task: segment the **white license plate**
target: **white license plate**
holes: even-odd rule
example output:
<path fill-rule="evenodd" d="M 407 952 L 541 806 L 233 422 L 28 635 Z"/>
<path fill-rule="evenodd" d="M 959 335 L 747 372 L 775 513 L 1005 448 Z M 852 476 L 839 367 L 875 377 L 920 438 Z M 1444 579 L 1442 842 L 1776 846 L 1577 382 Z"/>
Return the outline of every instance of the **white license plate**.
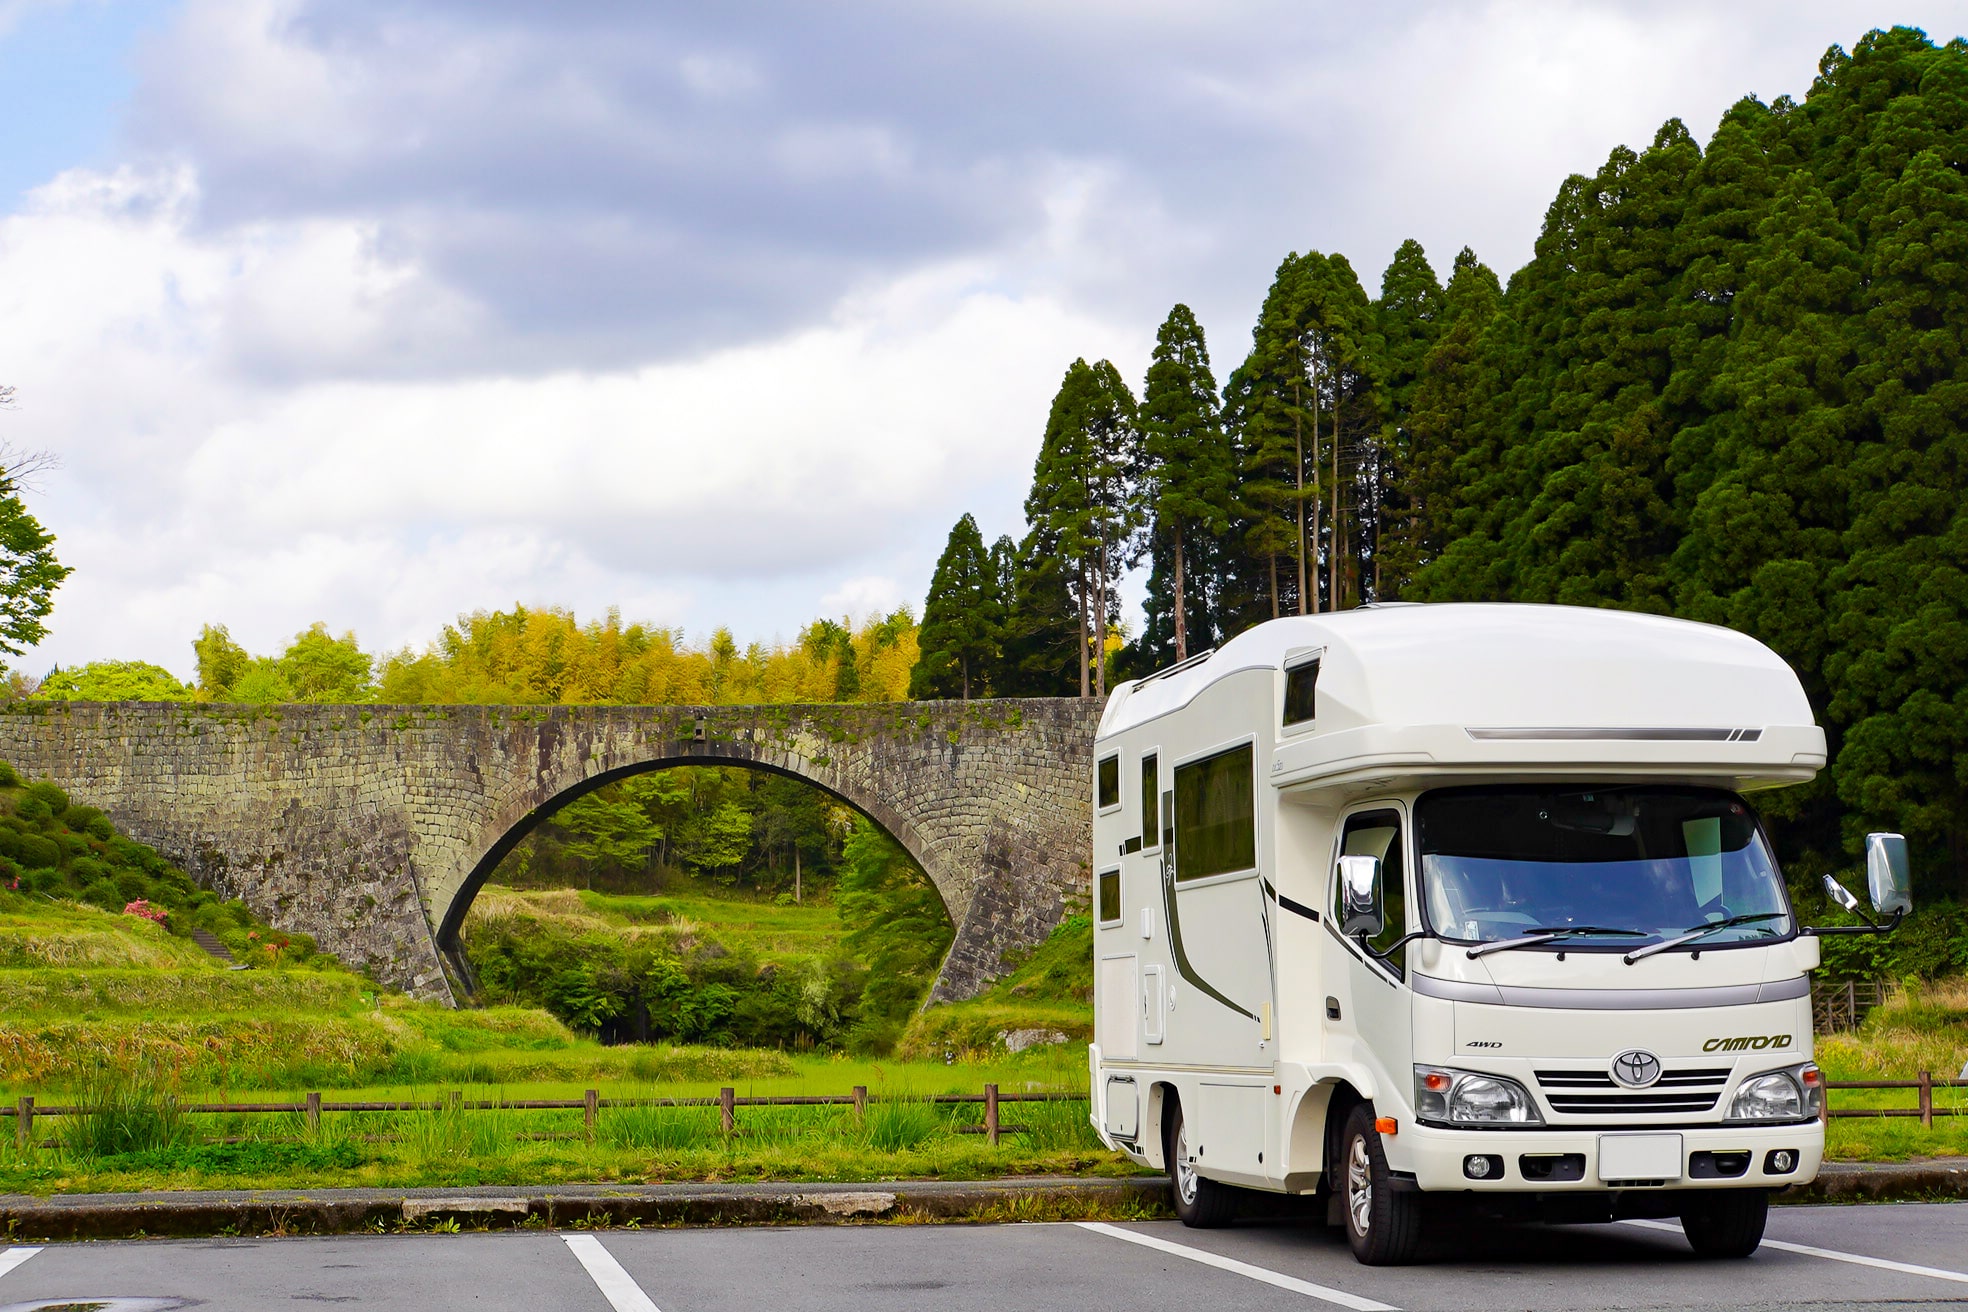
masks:
<path fill-rule="evenodd" d="M 1601 1181 L 1652 1180 L 1679 1180 L 1683 1174 L 1682 1135 L 1674 1133 L 1600 1134 L 1598 1141 L 1598 1175 Z"/>

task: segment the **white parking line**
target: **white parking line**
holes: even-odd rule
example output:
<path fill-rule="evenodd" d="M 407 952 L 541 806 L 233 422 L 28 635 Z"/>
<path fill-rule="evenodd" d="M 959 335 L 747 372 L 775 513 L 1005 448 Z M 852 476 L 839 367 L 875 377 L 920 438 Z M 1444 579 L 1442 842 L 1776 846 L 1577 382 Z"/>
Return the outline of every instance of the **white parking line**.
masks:
<path fill-rule="evenodd" d="M 1765 1238 L 1760 1246 L 1774 1249 L 1880 1269 L 1927 1277 L 1968 1285 L 1968 1273 L 1918 1265 Z M 1683 1228 L 1676 1223 L 1651 1220 L 1631 1219 L 1623 1223 L 1645 1228 L 1681 1233 Z"/>
<path fill-rule="evenodd" d="M 616 1312 L 660 1312 L 634 1280 L 593 1235 L 576 1233 L 561 1236 Z"/>
<path fill-rule="evenodd" d="M 41 1250 L 39 1247 L 12 1247 L 0 1252 L 0 1277 L 21 1265 Z"/>
<path fill-rule="evenodd" d="M 1398 1312 L 1390 1305 L 1279 1273 L 1254 1265 L 1109 1224 L 1094 1222 L 1079 1222 L 1079 1227 L 1250 1278 L 1273 1286 L 1361 1312 Z"/>

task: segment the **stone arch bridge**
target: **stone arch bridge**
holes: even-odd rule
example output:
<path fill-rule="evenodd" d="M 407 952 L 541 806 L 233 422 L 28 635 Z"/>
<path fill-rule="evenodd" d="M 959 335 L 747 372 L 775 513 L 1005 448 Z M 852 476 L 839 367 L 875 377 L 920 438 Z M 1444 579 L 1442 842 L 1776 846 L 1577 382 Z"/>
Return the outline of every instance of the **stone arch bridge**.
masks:
<path fill-rule="evenodd" d="M 1090 853 L 1091 758 L 1099 703 L 1081 698 L 984 701 L 732 707 L 238 706 L 143 703 L 22 703 L 0 714 L 0 756 L 29 778 L 49 778 L 221 894 L 242 899 L 272 925 L 313 935 L 322 948 L 412 994 L 455 1003 L 454 982 L 444 966 L 472 898 L 502 857 L 537 822 L 590 789 L 643 770 L 685 764 L 748 765 L 804 779 L 829 791 L 891 833 L 923 865 L 958 930 L 931 997 L 969 997 L 1001 973 L 1005 952 L 1040 942 L 1087 887 Z"/>

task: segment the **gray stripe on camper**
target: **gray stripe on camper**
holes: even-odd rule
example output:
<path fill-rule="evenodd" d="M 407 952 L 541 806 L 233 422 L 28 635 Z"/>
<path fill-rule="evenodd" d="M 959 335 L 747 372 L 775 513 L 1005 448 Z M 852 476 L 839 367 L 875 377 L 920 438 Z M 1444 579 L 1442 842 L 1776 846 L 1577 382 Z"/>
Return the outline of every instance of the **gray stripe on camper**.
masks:
<path fill-rule="evenodd" d="M 1744 1005 L 1801 998 L 1809 994 L 1809 982 L 1802 977 L 1760 984 L 1678 989 L 1559 989 L 1493 985 L 1479 982 L 1445 980 L 1416 973 L 1411 976 L 1413 991 L 1424 996 L 1494 1005 L 1576 1010 L 1659 1010 Z"/>
<path fill-rule="evenodd" d="M 1746 728 L 1660 727 L 1523 727 L 1519 728 L 1465 728 L 1466 735 L 1475 740 L 1528 741 L 1659 741 L 1754 742 L 1760 739 L 1761 730 Z"/>

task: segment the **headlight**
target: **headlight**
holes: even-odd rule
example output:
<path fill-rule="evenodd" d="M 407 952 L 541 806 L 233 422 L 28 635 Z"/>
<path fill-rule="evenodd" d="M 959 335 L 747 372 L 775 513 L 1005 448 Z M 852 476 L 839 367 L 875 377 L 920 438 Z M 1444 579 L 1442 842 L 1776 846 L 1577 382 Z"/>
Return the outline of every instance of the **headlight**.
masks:
<path fill-rule="evenodd" d="M 1448 1124 L 1542 1124 L 1542 1118 L 1527 1090 L 1517 1082 L 1501 1076 L 1417 1065 L 1415 1070 L 1416 1110 L 1420 1120 Z"/>
<path fill-rule="evenodd" d="M 1727 1116 L 1728 1121 L 1797 1121 L 1818 1115 L 1822 1107 L 1823 1086 L 1821 1073 L 1815 1064 L 1808 1064 L 1751 1077 L 1740 1085 L 1730 1105 Z"/>

